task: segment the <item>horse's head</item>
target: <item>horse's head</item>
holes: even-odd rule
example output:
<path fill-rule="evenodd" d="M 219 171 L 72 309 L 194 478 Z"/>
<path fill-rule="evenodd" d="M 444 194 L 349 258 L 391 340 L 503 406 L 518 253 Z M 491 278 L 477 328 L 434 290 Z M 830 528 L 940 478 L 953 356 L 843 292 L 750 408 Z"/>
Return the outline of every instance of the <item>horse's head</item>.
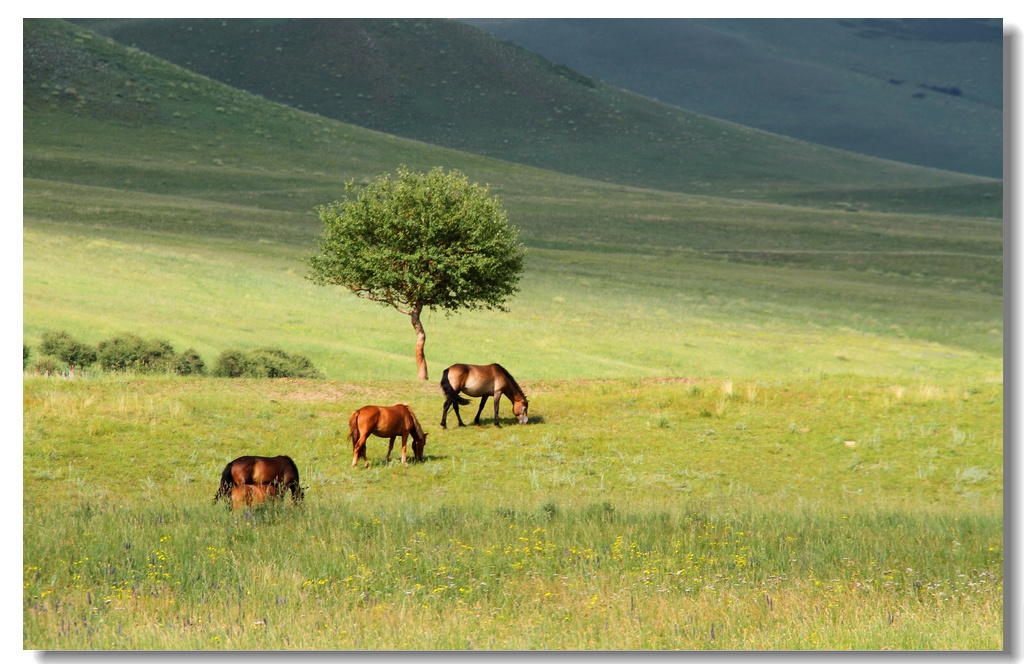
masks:
<path fill-rule="evenodd" d="M 516 416 L 520 424 L 526 424 L 528 421 L 528 402 L 525 398 L 521 400 L 515 400 L 513 403 L 513 412 Z"/>
<path fill-rule="evenodd" d="M 412 442 L 412 447 L 416 460 L 422 461 L 424 448 L 425 448 L 426 438 L 428 434 L 424 433 L 422 436 L 422 439 L 418 440 L 415 437 Z"/>

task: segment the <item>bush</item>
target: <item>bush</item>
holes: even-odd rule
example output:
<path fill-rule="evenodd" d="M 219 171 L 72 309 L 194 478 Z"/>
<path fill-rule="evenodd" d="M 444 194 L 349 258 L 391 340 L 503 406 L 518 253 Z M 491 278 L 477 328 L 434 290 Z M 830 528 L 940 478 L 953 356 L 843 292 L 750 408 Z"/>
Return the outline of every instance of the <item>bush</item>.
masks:
<path fill-rule="evenodd" d="M 191 348 L 176 356 L 173 365 L 174 372 L 180 375 L 202 375 L 206 373 L 206 364 L 194 349 Z"/>
<path fill-rule="evenodd" d="M 323 376 L 308 358 L 300 354 L 290 354 L 278 348 L 272 347 L 263 347 L 248 352 L 235 349 L 223 351 L 218 358 L 213 373 L 217 377 L 278 378 L 286 377 L 299 378 L 319 378 Z"/>
<path fill-rule="evenodd" d="M 97 351 L 94 347 L 74 339 L 67 331 L 47 331 L 42 334 L 39 350 L 39 356 L 48 356 L 66 364 L 71 373 L 77 368 L 84 368 L 96 362 L 97 358 Z M 24 360 L 27 362 L 27 355 Z"/>
<path fill-rule="evenodd" d="M 161 339 L 146 339 L 131 333 L 125 333 L 98 344 L 98 356 L 102 368 L 107 371 L 134 371 L 142 373 L 170 372 L 175 366 L 176 355 L 170 343 Z"/>
<path fill-rule="evenodd" d="M 250 361 L 248 355 L 242 351 L 236 350 L 226 350 L 221 353 L 216 362 L 213 372 L 213 376 L 234 378 L 248 375 Z"/>
<path fill-rule="evenodd" d="M 53 375 L 59 375 L 63 372 L 60 366 L 61 361 L 53 357 L 47 356 L 42 356 L 37 359 L 33 367 L 33 372 L 38 375 L 48 376 Z"/>
<path fill-rule="evenodd" d="M 98 361 L 102 369 L 107 372 L 172 373 L 191 376 L 208 374 L 206 363 L 193 347 L 178 354 L 167 340 L 159 339 L 146 339 L 134 333 L 124 333 L 100 342 L 95 348 L 74 339 L 66 332 L 44 332 L 35 365 L 29 363 L 31 349 L 23 343 L 23 368 L 44 376 L 65 373 L 64 363 L 70 372 Z M 282 349 L 268 346 L 249 351 L 229 350 L 220 353 L 212 374 L 219 377 L 279 378 L 323 378 L 322 374 L 305 355 L 288 353 Z"/>
<path fill-rule="evenodd" d="M 266 347 L 252 351 L 253 358 L 269 378 L 286 377 L 309 378 L 317 378 L 322 376 L 309 358 L 300 354 L 289 354 L 280 349 L 272 347 Z"/>

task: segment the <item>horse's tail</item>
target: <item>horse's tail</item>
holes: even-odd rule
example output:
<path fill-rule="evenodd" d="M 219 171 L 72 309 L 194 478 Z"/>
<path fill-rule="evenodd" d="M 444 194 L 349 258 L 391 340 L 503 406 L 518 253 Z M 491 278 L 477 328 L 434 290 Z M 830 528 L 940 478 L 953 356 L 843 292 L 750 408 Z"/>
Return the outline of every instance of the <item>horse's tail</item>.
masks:
<path fill-rule="evenodd" d="M 457 403 L 460 405 L 467 405 L 471 402 L 468 399 L 461 397 L 451 384 L 448 377 L 449 369 L 445 369 L 440 384 L 442 389 L 446 397 L 446 401 Z"/>
<path fill-rule="evenodd" d="M 355 410 L 350 417 L 349 424 L 350 438 L 353 445 L 359 440 L 358 417 L 359 411 Z"/>
<path fill-rule="evenodd" d="M 220 497 L 229 495 L 234 484 L 232 473 L 232 468 L 233 462 L 229 462 L 223 470 L 218 490 L 214 497 L 213 502 L 216 503 Z"/>

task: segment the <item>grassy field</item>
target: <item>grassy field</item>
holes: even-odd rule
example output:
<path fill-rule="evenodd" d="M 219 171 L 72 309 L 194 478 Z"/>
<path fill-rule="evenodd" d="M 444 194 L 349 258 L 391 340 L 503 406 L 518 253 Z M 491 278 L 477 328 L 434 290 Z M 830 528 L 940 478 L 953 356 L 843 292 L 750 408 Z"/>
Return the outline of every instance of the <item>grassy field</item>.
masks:
<path fill-rule="evenodd" d="M 672 380 L 524 381 L 533 416 L 531 424 L 439 429 L 440 390 L 419 382 L 247 381 L 128 377 L 90 380 L 27 379 L 25 383 L 24 646 L 31 649 L 982 649 L 1002 648 L 1001 383 L 990 381 L 921 382 L 819 376 L 781 381 Z M 210 503 L 223 462 L 241 452 L 293 454 L 308 492 L 306 502 L 235 513 Z M 346 416 L 360 404 L 410 402 L 429 434 L 424 463 L 383 465 L 384 442 L 372 439 L 369 470 L 353 470 Z"/>
<path fill-rule="evenodd" d="M 777 204 L 688 195 L 589 181 L 439 149 L 343 125 L 237 93 L 134 52 L 109 51 L 99 66 L 76 50 L 92 43 L 80 37 L 60 42 L 57 72 L 111 78 L 57 86 L 27 77 L 23 195 L 23 343 L 34 349 L 22 387 L 22 644 L 24 649 L 1000 649 L 1003 644 L 1003 257 L 998 184 L 959 184 L 921 171 L 848 199 L 836 181 L 780 190 Z M 394 311 L 307 282 L 302 263 L 320 227 L 312 208 L 341 194 L 341 181 L 371 177 L 399 165 L 458 167 L 499 194 L 529 251 L 526 273 L 508 313 L 481 312 L 425 317 L 430 382 L 415 382 L 412 325 Z M 326 379 L 257 381 L 76 372 L 75 378 L 36 376 L 31 369 L 41 334 L 62 329 L 91 345 L 127 331 L 197 349 L 209 364 L 222 350 L 273 345 L 311 357 Z M 532 400 L 529 425 L 440 430 L 440 371 L 454 361 L 504 363 Z M 306 503 L 235 513 L 210 503 L 225 462 L 246 453 L 293 455 L 308 489 Z M 382 465 L 385 443 L 371 441 L 369 469 L 352 470 L 346 417 L 361 404 L 411 404 L 429 433 L 425 463 Z"/>

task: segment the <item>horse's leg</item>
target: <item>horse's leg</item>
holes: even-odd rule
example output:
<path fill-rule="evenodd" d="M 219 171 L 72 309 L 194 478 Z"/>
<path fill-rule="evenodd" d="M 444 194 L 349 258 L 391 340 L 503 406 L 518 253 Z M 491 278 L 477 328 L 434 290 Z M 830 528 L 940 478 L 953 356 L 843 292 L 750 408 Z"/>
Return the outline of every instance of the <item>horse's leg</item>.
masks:
<path fill-rule="evenodd" d="M 496 427 L 500 427 L 499 414 L 499 402 L 503 392 L 499 392 L 494 395 L 494 422 Z"/>
<path fill-rule="evenodd" d="M 354 443 L 353 462 L 352 466 L 357 468 L 359 457 L 366 458 L 365 446 L 369 433 L 360 434 L 359 439 Z M 367 460 L 365 465 L 369 465 Z"/>
<path fill-rule="evenodd" d="M 401 449 L 402 461 L 403 465 L 408 465 L 406 448 L 407 444 L 407 440 L 408 434 L 403 432 L 402 437 L 402 445 Z"/>
<path fill-rule="evenodd" d="M 481 414 L 486 402 L 490 395 L 484 395 L 481 399 L 479 408 L 474 421 L 474 424 L 479 425 L 480 421 Z"/>
<path fill-rule="evenodd" d="M 390 464 L 390 458 L 395 441 L 396 436 L 391 436 L 389 442 L 388 450 L 386 456 L 386 464 Z"/>
<path fill-rule="evenodd" d="M 446 421 L 448 412 L 450 408 L 455 407 L 455 412 L 458 418 L 458 407 L 454 402 L 450 400 L 446 400 L 443 407 L 443 411 L 441 423 L 441 427 L 445 429 L 447 428 Z M 460 426 L 461 424 L 461 417 L 460 419 Z"/>
<path fill-rule="evenodd" d="M 466 426 L 461 418 L 459 404 L 457 398 L 450 401 L 451 408 L 453 409 L 460 427 Z"/>

